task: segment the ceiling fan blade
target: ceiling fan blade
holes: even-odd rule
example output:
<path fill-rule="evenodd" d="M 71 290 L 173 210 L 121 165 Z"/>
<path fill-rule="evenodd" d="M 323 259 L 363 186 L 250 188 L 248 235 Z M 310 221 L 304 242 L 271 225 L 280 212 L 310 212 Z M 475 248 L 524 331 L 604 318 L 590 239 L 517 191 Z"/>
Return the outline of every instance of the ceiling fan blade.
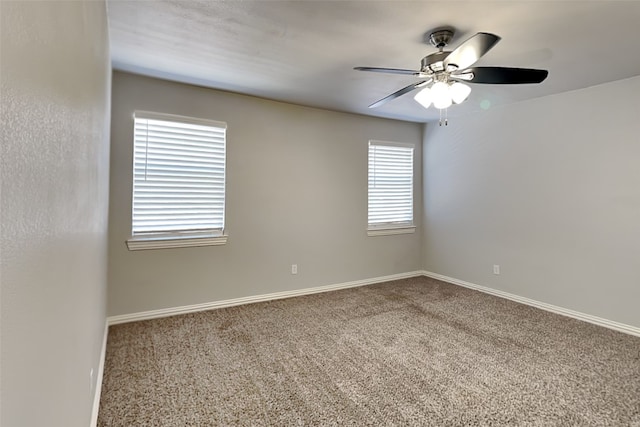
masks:
<path fill-rule="evenodd" d="M 417 88 L 421 87 L 431 82 L 433 79 L 429 79 L 413 84 L 409 85 L 371 104 L 368 108 L 375 108 L 385 104 L 385 103 L 401 96 L 412 91 Z"/>
<path fill-rule="evenodd" d="M 540 83 L 545 80 L 548 75 L 548 70 L 518 68 L 498 67 L 474 67 L 463 71 L 462 74 L 473 73 L 473 78 L 467 81 L 471 83 L 490 84 L 519 84 Z"/>
<path fill-rule="evenodd" d="M 467 68 L 477 61 L 493 47 L 501 38 L 495 34 L 479 32 L 465 41 L 448 55 L 443 61 L 445 69 L 450 65 L 455 65 L 459 70 Z"/>
<path fill-rule="evenodd" d="M 375 72 L 384 73 L 397 74 L 410 75 L 419 76 L 421 72 L 414 70 L 401 69 L 391 68 L 367 67 L 354 67 L 354 70 L 362 71 Z"/>

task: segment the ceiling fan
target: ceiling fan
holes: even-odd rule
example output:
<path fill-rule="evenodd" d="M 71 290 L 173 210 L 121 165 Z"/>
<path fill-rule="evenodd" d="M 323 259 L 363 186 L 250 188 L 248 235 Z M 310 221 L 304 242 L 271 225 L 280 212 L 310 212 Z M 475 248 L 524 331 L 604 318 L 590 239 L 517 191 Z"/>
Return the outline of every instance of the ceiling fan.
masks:
<path fill-rule="evenodd" d="M 434 31 L 430 34 L 429 42 L 439 50 L 422 58 L 420 70 L 371 67 L 354 67 L 355 70 L 372 72 L 411 75 L 423 80 L 405 87 L 371 104 L 368 108 L 376 108 L 392 100 L 419 88 L 424 88 L 414 98 L 426 108 L 433 102 L 434 107 L 442 110 L 447 108 L 453 103 L 459 104 L 467 98 L 472 88 L 461 82 L 484 84 L 521 84 L 540 83 L 545 80 L 548 74 L 548 70 L 519 68 L 497 67 L 475 67 L 469 68 L 502 39 L 495 34 L 480 32 L 469 38 L 452 51 L 443 51 L 454 35 L 454 30 L 446 28 Z"/>

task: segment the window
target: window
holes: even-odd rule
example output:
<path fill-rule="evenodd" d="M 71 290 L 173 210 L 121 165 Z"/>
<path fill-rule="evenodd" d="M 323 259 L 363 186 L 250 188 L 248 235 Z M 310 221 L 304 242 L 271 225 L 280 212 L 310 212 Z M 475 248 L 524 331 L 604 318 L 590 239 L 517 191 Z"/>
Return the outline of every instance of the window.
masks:
<path fill-rule="evenodd" d="M 135 112 L 134 119 L 133 198 L 132 209 L 132 237 L 127 242 L 129 250 L 224 244 L 225 195 L 226 123 L 185 117 L 144 112 Z"/>
<path fill-rule="evenodd" d="M 413 159 L 414 145 L 379 141 L 369 141 L 368 186 L 368 236 L 410 233 L 415 231 L 413 220 Z"/>

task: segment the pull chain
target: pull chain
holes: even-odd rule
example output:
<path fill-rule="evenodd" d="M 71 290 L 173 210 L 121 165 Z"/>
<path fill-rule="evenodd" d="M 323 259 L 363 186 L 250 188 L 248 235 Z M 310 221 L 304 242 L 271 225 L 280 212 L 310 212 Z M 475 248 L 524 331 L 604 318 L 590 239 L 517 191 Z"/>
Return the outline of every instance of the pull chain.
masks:
<path fill-rule="evenodd" d="M 445 113 L 444 125 L 447 126 L 448 126 L 448 108 L 446 108 L 444 109 Z M 440 118 L 439 119 L 439 126 L 442 126 L 443 123 L 442 114 L 443 109 L 439 109 Z"/>

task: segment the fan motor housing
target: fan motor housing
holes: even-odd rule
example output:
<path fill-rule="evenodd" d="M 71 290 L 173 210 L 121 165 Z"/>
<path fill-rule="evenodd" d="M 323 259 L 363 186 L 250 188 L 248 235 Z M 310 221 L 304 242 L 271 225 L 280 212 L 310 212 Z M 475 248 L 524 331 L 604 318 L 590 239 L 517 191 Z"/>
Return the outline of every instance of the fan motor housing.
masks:
<path fill-rule="evenodd" d="M 448 51 L 441 51 L 429 55 L 422 58 L 421 63 L 421 72 L 430 73 L 435 73 L 440 72 L 444 70 L 443 60 L 452 52 Z"/>

